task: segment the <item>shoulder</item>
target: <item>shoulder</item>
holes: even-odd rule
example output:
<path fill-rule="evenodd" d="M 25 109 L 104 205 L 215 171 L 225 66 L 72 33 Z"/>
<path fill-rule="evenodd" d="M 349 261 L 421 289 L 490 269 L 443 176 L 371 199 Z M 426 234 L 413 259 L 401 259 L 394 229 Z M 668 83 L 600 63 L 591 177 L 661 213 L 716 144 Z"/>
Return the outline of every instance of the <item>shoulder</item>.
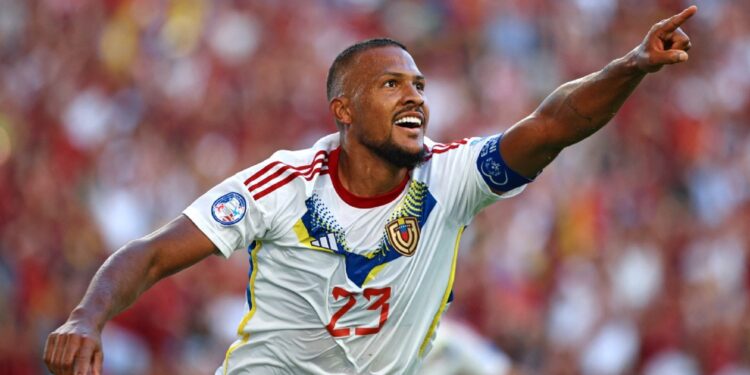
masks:
<path fill-rule="evenodd" d="M 477 158 L 479 157 L 481 149 L 488 137 L 470 137 L 443 143 L 433 141 L 425 138 L 425 147 L 427 152 L 423 163 L 415 170 L 414 175 L 424 179 L 437 179 L 433 181 L 438 181 L 444 177 L 451 176 L 453 180 L 458 176 L 463 176 L 468 178 L 476 165 Z M 461 181 L 454 181 L 458 183 Z"/>
<path fill-rule="evenodd" d="M 451 152 L 457 150 L 466 149 L 470 146 L 475 144 L 481 139 L 477 137 L 472 138 L 465 138 L 445 143 L 435 142 L 428 138 L 425 138 L 425 146 L 427 150 L 425 161 L 430 161 L 434 157 L 440 155 L 457 154 L 457 152 Z"/>
<path fill-rule="evenodd" d="M 316 177 L 320 175 L 328 174 L 328 165 L 329 155 L 338 145 L 338 134 L 331 134 L 319 140 L 310 148 L 299 150 L 279 150 L 266 160 L 251 167 L 239 173 L 238 176 L 243 182 L 253 199 L 258 200 L 288 185 L 296 179 L 311 181 Z"/>

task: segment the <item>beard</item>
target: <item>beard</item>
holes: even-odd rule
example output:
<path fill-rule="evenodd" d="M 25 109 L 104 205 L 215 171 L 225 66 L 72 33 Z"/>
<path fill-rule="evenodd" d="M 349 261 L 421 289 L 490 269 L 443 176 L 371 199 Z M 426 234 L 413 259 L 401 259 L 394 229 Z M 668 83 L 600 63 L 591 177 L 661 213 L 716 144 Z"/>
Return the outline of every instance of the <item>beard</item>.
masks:
<path fill-rule="evenodd" d="M 427 152 L 424 147 L 417 152 L 411 152 L 396 144 L 390 135 L 385 141 L 379 143 L 367 138 L 363 139 L 362 143 L 370 150 L 379 157 L 395 166 L 412 169 L 424 163 Z"/>

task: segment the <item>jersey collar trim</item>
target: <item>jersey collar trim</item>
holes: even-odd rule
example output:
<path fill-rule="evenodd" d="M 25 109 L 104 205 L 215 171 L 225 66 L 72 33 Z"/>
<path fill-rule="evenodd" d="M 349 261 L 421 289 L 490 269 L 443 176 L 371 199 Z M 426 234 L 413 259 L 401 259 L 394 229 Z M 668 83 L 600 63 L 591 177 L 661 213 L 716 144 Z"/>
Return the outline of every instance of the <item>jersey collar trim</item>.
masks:
<path fill-rule="evenodd" d="M 340 146 L 330 153 L 329 158 L 329 172 L 333 186 L 339 197 L 351 206 L 358 208 L 372 208 L 386 204 L 391 202 L 399 196 L 408 184 L 410 177 L 408 173 L 400 183 L 392 190 L 381 195 L 370 197 L 363 197 L 355 195 L 347 190 L 340 181 L 338 174 L 338 165 L 340 150 Z"/>

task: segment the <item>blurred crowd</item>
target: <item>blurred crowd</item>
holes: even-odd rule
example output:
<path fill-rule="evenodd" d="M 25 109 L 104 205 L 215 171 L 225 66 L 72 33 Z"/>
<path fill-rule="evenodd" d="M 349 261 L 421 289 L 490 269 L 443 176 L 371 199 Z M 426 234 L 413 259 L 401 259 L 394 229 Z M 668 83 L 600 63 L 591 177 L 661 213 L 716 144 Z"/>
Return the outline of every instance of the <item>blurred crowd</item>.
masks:
<path fill-rule="evenodd" d="M 41 356 L 46 335 L 63 322 L 80 299 L 92 275 L 111 251 L 173 219 L 197 196 L 232 173 L 262 160 L 278 149 L 298 149 L 335 130 L 325 99 L 325 75 L 335 55 L 354 41 L 387 35 L 406 44 L 427 79 L 427 94 L 433 112 L 427 135 L 438 141 L 498 133 L 524 117 L 559 84 L 595 71 L 636 46 L 653 23 L 694 3 L 680 0 L 326 0 L 315 1 L 231 0 L 0 0 L 0 374 L 44 374 Z M 684 26 L 694 43 L 689 62 L 648 76 L 606 129 L 562 153 L 522 195 L 495 205 L 477 217 L 462 241 L 452 305 L 445 318 L 481 335 L 507 356 L 513 374 L 750 375 L 750 148 L 750 1 L 698 0 L 699 13 Z M 240 251 L 227 261 L 214 257 L 157 285 L 104 330 L 106 374 L 210 374 L 221 362 L 241 316 L 248 258 Z"/>

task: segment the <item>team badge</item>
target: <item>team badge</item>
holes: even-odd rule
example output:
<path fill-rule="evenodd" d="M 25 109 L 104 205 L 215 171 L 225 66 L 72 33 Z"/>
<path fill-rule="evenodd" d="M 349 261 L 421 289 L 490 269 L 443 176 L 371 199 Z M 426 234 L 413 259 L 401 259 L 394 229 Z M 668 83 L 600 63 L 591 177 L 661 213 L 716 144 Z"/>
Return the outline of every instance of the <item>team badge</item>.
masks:
<path fill-rule="evenodd" d="M 389 222 L 386 226 L 386 231 L 388 240 L 395 250 L 402 255 L 407 256 L 412 256 L 416 250 L 420 234 L 420 229 L 418 223 L 417 218 L 413 217 L 402 217 Z"/>
<path fill-rule="evenodd" d="M 499 163 L 489 158 L 480 164 L 480 171 L 482 175 L 489 179 L 493 186 L 504 186 L 509 180 L 506 169 Z"/>
<path fill-rule="evenodd" d="M 240 221 L 244 216 L 246 212 L 246 201 L 244 197 L 238 193 L 234 192 L 230 192 L 222 196 L 215 201 L 212 206 L 212 217 L 218 222 L 223 225 L 231 225 Z"/>
<path fill-rule="evenodd" d="M 482 148 L 476 162 L 477 166 L 482 178 L 493 191 L 500 192 L 506 192 L 524 185 L 532 181 L 532 179 L 527 178 L 515 172 L 507 166 L 500 153 L 499 149 L 499 145 L 502 135 L 498 135 L 488 139 Z"/>
<path fill-rule="evenodd" d="M 486 181 L 490 183 L 492 187 L 503 187 L 508 181 L 508 176 L 504 165 L 495 160 L 499 154 L 498 145 L 499 147 L 499 136 L 494 136 L 486 142 L 480 152 L 478 160 L 479 171 L 483 176 Z"/>

